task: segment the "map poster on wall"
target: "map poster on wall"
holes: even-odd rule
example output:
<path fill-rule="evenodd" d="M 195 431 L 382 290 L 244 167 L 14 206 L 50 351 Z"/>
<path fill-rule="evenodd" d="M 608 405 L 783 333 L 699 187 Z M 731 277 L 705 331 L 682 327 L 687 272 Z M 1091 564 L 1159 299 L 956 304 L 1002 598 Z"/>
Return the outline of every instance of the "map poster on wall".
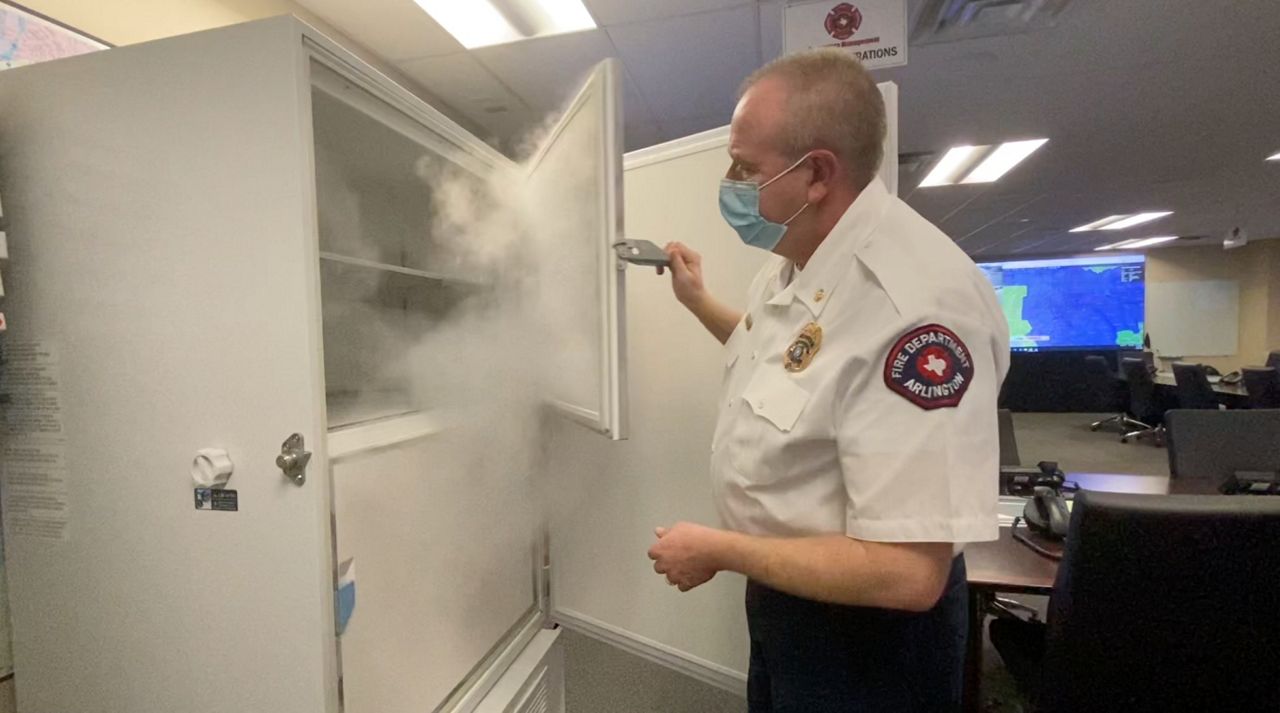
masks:
<path fill-rule="evenodd" d="M 73 56 L 107 48 L 109 44 L 13 3 L 0 1 L 0 70 L 39 62 Z"/>

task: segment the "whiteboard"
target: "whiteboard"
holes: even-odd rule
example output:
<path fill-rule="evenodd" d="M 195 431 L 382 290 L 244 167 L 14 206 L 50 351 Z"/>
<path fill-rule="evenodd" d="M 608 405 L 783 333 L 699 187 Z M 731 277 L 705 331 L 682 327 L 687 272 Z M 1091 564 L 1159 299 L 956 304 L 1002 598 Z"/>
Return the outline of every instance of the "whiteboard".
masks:
<path fill-rule="evenodd" d="M 1214 356 L 1227 356 L 1238 354 L 1239 284 L 1233 280 L 1148 282 L 1146 286 L 1146 330 L 1151 339 L 1153 348 L 1165 357 Z"/>

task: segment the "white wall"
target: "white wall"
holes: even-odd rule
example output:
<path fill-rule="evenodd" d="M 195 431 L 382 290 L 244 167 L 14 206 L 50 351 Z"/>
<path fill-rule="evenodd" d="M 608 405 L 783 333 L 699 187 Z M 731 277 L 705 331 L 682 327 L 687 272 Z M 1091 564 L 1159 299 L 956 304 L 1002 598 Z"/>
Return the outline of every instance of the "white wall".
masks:
<path fill-rule="evenodd" d="M 1238 346 L 1234 353 L 1177 354 L 1183 361 L 1211 364 L 1224 373 L 1264 363 L 1269 349 L 1280 349 L 1280 299 L 1280 239 L 1251 242 L 1247 247 L 1228 251 L 1216 246 L 1163 248 L 1148 252 L 1146 272 L 1148 311 L 1162 308 L 1151 301 L 1161 299 L 1159 292 L 1151 289 L 1155 284 L 1176 282 L 1235 281 L 1239 286 L 1239 301 L 1237 315 Z M 1151 329 L 1152 344 L 1158 353 L 1173 355 L 1166 347 L 1161 333 Z"/>

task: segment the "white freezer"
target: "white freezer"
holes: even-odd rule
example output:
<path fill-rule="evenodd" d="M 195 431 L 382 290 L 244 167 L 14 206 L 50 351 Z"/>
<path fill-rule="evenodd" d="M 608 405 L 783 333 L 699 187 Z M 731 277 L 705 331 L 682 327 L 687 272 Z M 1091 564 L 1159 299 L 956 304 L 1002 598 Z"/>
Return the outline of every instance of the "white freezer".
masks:
<path fill-rule="evenodd" d="M 52 397 L 32 407 L 57 433 L 10 433 L 4 447 L 37 447 L 53 459 L 35 470 L 66 502 L 63 527 L 5 532 L 19 710 L 119 713 L 494 711 L 561 710 L 563 669 L 552 623 L 563 623 L 732 690 L 741 690 L 746 652 L 739 583 L 724 575 L 688 596 L 676 597 L 644 558 L 653 525 L 678 519 L 715 520 L 704 479 L 719 373 L 718 350 L 671 298 L 665 280 L 636 275 L 630 295 L 640 341 L 627 342 L 625 274 L 609 246 L 623 234 L 619 88 L 614 65 L 599 66 L 533 160 L 531 175 L 303 24 L 279 18 L 0 72 L 0 178 L 13 257 L 6 348 L 22 344 Z M 550 383 L 546 398 L 559 414 L 530 425 L 547 445 L 522 463 L 494 463 L 465 421 L 418 383 L 422 361 L 449 369 L 450 350 L 414 351 L 456 308 L 496 292 L 492 276 L 444 258 L 449 237 L 422 191 L 424 176 L 489 185 L 522 182 L 539 203 L 564 208 L 537 228 L 564 236 L 566 260 L 555 280 L 585 300 L 551 292 L 539 309 L 580 326 L 558 355 L 571 380 Z M 730 299 L 742 293 L 762 255 L 743 248 L 718 217 L 714 191 L 725 164 L 723 131 L 630 157 L 626 198 L 632 236 L 661 242 L 697 230 L 714 268 L 711 284 Z M 225 448 L 235 466 L 236 512 L 203 512 L 193 508 L 192 455 L 200 448 Z M 301 485 L 276 464 L 285 440 L 296 432 L 311 455 Z M 338 571 L 354 572 L 356 606 L 344 633 L 336 634 Z M 629 409 L 627 364 L 637 400 Z M 6 466 L 1 499 L 14 483 Z"/>
<path fill-rule="evenodd" d="M 5 462 L 6 495 L 36 483 L 65 502 L 6 537 L 20 711 L 159 713 L 471 710 L 536 641 L 553 646 L 544 605 L 544 520 L 532 475 L 536 465 L 472 458 L 458 445 L 476 432 L 419 383 L 421 359 L 452 356 L 417 354 L 422 338 L 468 300 L 496 299 L 494 278 L 443 259 L 446 235 L 424 187 L 530 185 L 559 212 L 556 226 L 575 269 L 557 277 L 588 295 L 573 316 L 586 323 L 571 355 L 577 379 L 546 397 L 601 438 L 625 437 L 623 278 L 610 248 L 620 233 L 620 153 L 616 66 L 598 66 L 529 173 L 293 18 L 277 18 L 0 73 L 0 175 L 14 248 L 8 349 L 29 356 L 22 369 L 8 367 L 5 391 L 16 398 L 4 454 L 37 453 Z M 197 450 L 225 449 L 234 465 L 235 512 L 200 511 L 189 469 Z M 344 633 L 336 634 L 335 590 L 340 570 L 355 574 L 356 606 Z M 311 455 L 301 478 L 287 477 L 277 459 L 294 433 Z M 554 685 L 558 667 L 538 674 Z"/>

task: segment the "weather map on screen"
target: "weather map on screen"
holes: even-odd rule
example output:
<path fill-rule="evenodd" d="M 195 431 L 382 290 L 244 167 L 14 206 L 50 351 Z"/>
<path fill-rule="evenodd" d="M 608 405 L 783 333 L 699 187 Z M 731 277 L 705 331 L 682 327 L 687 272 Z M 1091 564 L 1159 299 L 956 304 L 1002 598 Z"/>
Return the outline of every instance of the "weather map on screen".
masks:
<path fill-rule="evenodd" d="M 1027 351 L 1062 349 L 1141 348 L 1143 340 L 1145 297 L 1144 277 L 1145 259 L 1140 255 L 1016 261 L 979 264 L 995 288 L 1010 328 L 1012 350 Z"/>

